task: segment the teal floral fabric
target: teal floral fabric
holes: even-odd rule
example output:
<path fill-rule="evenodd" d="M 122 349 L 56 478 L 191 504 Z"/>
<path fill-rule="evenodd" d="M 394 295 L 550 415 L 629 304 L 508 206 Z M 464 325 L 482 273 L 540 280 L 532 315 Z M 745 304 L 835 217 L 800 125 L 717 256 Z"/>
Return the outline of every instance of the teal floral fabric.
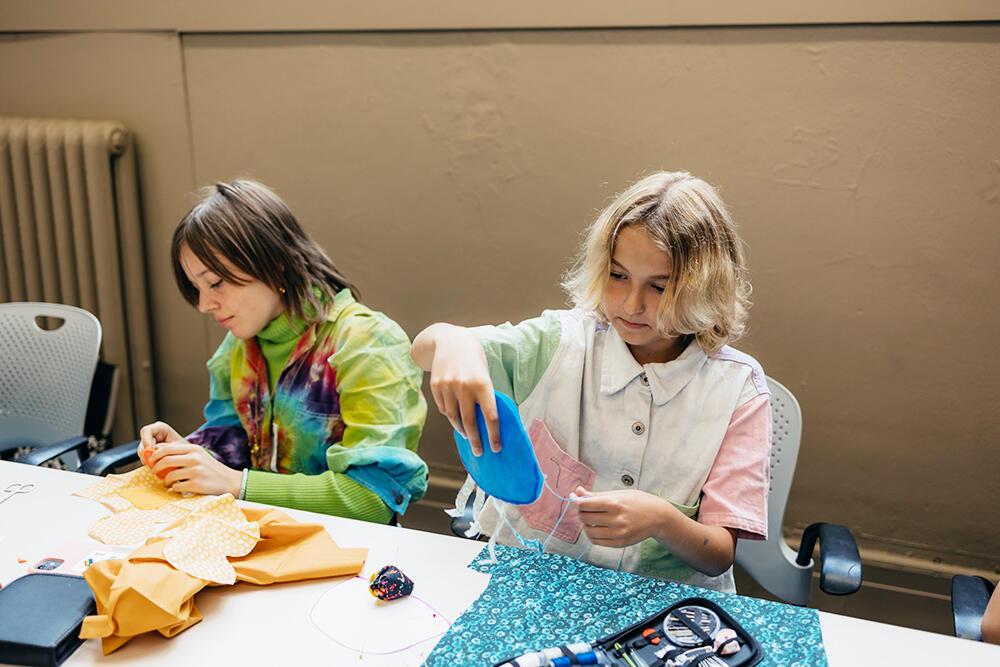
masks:
<path fill-rule="evenodd" d="M 482 556 L 470 566 L 492 576 L 487 589 L 467 611 L 458 618 L 425 661 L 429 666 L 488 665 L 538 649 L 581 641 L 595 641 L 619 631 L 687 597 L 705 597 L 724 609 L 763 646 L 762 664 L 786 667 L 827 666 L 817 611 L 599 568 L 570 558 L 497 545 L 497 564 L 484 564 Z"/>

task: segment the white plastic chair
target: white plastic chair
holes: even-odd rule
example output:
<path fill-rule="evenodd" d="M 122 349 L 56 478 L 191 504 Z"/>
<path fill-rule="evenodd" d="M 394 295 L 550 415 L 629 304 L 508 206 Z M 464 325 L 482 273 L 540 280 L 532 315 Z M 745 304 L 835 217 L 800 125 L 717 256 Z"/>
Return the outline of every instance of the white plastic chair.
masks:
<path fill-rule="evenodd" d="M 773 437 L 770 466 L 771 484 L 768 501 L 768 537 L 767 541 L 739 540 L 735 559 L 753 578 L 772 594 L 788 603 L 804 605 L 809 601 L 813 566 L 812 551 L 818 539 L 820 546 L 820 587 L 825 592 L 836 595 L 846 595 L 857 591 L 861 584 L 862 574 L 861 562 L 854 539 L 846 527 L 827 523 L 815 523 L 805 529 L 798 554 L 787 545 L 783 536 L 783 520 L 797 460 L 802 432 L 802 413 L 798 402 L 787 388 L 771 378 L 767 378 L 771 394 Z"/>
<path fill-rule="evenodd" d="M 96 317 L 85 310 L 67 305 L 25 302 L 0 304 L 0 455 L 22 447 L 34 449 L 23 461 L 36 464 L 42 450 L 55 456 L 53 447 L 61 446 L 64 453 L 75 449 L 82 460 L 86 452 L 87 439 L 82 437 L 90 392 L 98 357 L 102 333 L 100 324 Z M 59 326 L 51 331 L 39 326 L 39 318 L 48 318 Z"/>

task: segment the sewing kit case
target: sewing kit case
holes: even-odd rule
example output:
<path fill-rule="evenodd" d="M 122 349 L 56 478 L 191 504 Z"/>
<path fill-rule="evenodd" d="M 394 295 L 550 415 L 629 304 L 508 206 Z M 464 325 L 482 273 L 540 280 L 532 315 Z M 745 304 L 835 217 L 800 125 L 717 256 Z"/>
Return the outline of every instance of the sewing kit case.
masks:
<path fill-rule="evenodd" d="M 565 655 L 573 651 L 563 651 L 563 655 L 553 655 L 538 664 L 555 665 L 601 664 L 617 667 L 751 667 L 762 660 L 763 652 L 759 642 L 752 636 L 723 609 L 711 601 L 700 597 L 690 597 L 682 600 L 621 631 L 592 643 L 591 649 L 578 661 Z M 526 666 L 534 663 L 532 654 L 516 658 L 508 658 L 497 663 L 493 667 Z"/>
<path fill-rule="evenodd" d="M 0 663 L 44 667 L 56 667 L 69 657 L 83 642 L 78 636 L 84 617 L 95 612 L 95 603 L 91 590 L 85 580 L 79 577 L 40 573 L 24 575 L 0 590 Z"/>

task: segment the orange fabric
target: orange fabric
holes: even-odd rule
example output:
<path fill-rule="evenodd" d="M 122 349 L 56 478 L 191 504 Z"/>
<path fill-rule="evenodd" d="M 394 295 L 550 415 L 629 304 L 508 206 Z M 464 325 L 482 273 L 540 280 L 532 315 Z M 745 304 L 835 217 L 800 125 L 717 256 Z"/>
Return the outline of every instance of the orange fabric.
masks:
<path fill-rule="evenodd" d="M 170 538 L 154 537 L 124 559 L 101 561 L 88 568 L 83 574 L 96 598 L 97 614 L 85 618 L 80 634 L 83 639 L 102 638 L 103 653 L 107 655 L 119 648 L 133 637 L 146 632 L 157 631 L 169 639 L 202 619 L 193 598 L 208 582 L 175 569 L 166 560 L 163 551 Z M 322 525 L 298 523 L 277 509 L 241 508 L 247 520 L 259 522 L 261 539 L 247 556 L 228 559 L 237 573 L 237 580 L 260 585 L 308 579 L 353 575 L 360 573 L 367 555 L 367 548 L 339 549 Z"/>

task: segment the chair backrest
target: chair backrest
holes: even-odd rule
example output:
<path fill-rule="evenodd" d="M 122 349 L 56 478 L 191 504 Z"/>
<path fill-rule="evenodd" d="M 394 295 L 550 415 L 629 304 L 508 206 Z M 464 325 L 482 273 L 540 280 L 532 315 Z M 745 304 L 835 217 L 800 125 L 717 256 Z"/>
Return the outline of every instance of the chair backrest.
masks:
<path fill-rule="evenodd" d="M 101 326 L 96 317 L 82 309 L 65 305 L 27 302 L 0 304 L 0 451 L 21 445 L 38 446 L 82 434 L 87 407 L 101 340 Z M 39 325 L 40 317 L 54 324 L 50 331 Z"/>
<path fill-rule="evenodd" d="M 794 475 L 802 433 L 802 415 L 800 406 L 794 396 L 784 385 L 769 377 L 767 381 L 770 392 L 770 402 L 772 414 L 772 445 L 770 461 L 770 488 L 768 498 L 768 539 L 764 541 L 739 540 L 736 559 L 760 584 L 777 597 L 794 604 L 804 604 L 808 601 L 811 579 L 812 562 L 807 566 L 798 566 L 795 562 L 796 553 L 785 544 L 783 534 L 783 519 Z"/>
<path fill-rule="evenodd" d="M 770 400 L 772 416 L 772 446 L 770 460 L 770 490 L 768 498 L 768 522 L 769 530 L 781 531 L 787 502 L 794 476 L 800 446 L 802 431 L 802 414 L 800 406 L 792 393 L 783 385 L 768 376 L 767 383 L 771 393 Z"/>

